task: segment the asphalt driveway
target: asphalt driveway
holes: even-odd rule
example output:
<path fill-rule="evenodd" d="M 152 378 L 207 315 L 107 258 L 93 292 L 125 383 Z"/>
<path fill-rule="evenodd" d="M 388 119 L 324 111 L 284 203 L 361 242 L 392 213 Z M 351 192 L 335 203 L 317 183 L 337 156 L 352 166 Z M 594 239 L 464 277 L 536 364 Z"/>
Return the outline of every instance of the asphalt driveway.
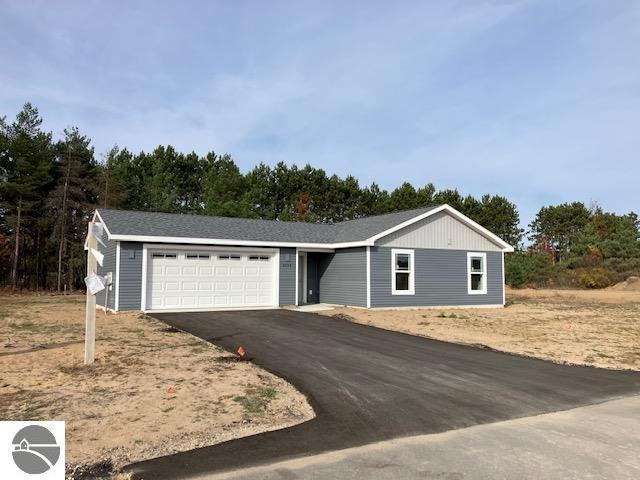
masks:
<path fill-rule="evenodd" d="M 134 464 L 128 468 L 138 478 L 181 478 L 257 465 L 357 446 L 394 438 L 441 432 L 481 424 L 557 411 L 600 402 L 640 392 L 640 374 L 560 365 L 397 333 L 314 314 L 281 310 L 258 311 L 157 314 L 156 318 L 234 352 L 242 344 L 256 364 L 286 379 L 307 395 L 317 415 L 313 420 L 284 430 L 269 432 L 216 445 Z"/>

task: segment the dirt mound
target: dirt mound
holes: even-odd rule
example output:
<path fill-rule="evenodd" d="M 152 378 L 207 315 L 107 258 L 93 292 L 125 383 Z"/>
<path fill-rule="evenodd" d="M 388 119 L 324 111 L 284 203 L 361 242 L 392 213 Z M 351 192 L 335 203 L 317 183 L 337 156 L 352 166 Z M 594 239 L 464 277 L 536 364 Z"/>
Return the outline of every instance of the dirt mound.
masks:
<path fill-rule="evenodd" d="M 640 277 L 636 276 L 631 276 L 626 280 L 610 287 L 608 287 L 612 290 L 621 291 L 636 291 L 640 292 Z"/>

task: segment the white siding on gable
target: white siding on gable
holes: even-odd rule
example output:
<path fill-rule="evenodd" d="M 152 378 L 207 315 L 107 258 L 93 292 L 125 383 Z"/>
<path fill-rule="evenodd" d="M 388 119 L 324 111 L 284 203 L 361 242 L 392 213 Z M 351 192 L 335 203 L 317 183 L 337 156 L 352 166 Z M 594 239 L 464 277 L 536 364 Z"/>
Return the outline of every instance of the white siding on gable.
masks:
<path fill-rule="evenodd" d="M 409 248 L 421 248 L 489 251 L 501 251 L 501 247 L 458 220 L 446 212 L 440 212 L 379 239 L 375 244 L 379 246 Z"/>

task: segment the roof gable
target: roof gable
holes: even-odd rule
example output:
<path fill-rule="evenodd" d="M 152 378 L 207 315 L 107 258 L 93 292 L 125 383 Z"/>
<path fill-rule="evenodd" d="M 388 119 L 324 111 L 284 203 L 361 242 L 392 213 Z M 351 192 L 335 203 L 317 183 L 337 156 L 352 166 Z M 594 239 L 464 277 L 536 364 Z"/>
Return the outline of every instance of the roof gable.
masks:
<path fill-rule="evenodd" d="M 378 239 L 375 245 L 403 248 L 421 248 L 467 250 L 484 251 L 501 251 L 503 247 L 493 240 L 479 233 L 456 218 L 447 211 L 440 211 L 434 214 Z"/>

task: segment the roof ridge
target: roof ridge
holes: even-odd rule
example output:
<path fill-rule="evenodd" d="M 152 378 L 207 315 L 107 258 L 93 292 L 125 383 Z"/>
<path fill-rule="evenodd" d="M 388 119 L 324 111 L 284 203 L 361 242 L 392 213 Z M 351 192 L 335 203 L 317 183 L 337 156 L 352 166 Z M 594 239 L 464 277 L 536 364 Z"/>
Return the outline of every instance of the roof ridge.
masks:
<path fill-rule="evenodd" d="M 441 206 L 444 204 L 436 204 L 432 205 L 425 206 L 408 209 L 398 210 L 390 212 L 373 215 L 369 215 L 352 219 L 340 221 L 335 225 L 366 219 L 375 218 L 392 215 L 410 212 L 413 211 L 419 211 L 430 210 Z"/>
<path fill-rule="evenodd" d="M 97 207 L 96 210 L 101 211 L 108 211 L 134 213 L 163 215 L 184 217 L 185 216 L 195 216 L 209 218 L 228 219 L 232 219 L 244 221 L 248 221 L 271 222 L 281 224 L 303 224 L 329 226 L 340 226 L 347 223 L 367 219 L 373 219 L 381 217 L 411 212 L 412 211 L 422 211 L 439 207 L 441 204 L 432 205 L 400 210 L 373 215 L 368 215 L 356 218 L 329 223 L 317 222 L 309 222 L 290 220 L 278 220 L 258 218 L 232 216 L 210 215 L 197 213 L 173 212 L 164 212 L 130 209 L 123 209 L 105 208 Z"/>

